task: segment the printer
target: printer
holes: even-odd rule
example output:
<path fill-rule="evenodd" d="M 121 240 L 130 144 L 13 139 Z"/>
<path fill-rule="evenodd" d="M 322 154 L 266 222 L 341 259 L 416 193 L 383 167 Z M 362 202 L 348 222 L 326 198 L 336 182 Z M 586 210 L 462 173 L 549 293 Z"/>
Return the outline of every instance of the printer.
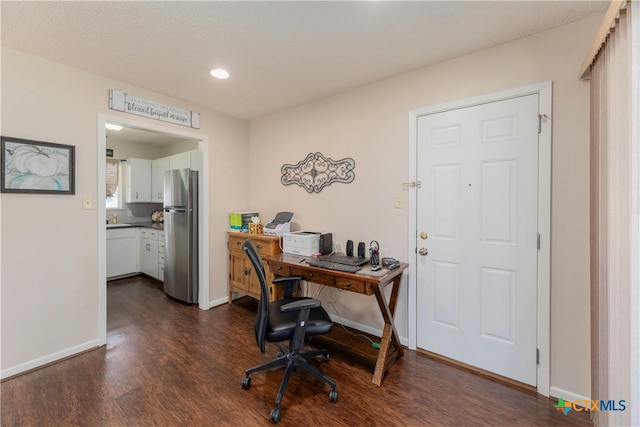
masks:
<path fill-rule="evenodd" d="M 307 231 L 296 231 L 283 234 L 283 253 L 290 254 L 308 256 L 319 253 L 325 255 L 331 253 L 332 249 L 332 234 Z"/>
<path fill-rule="evenodd" d="M 290 212 L 279 212 L 276 216 L 272 221 L 265 225 L 263 229 L 263 233 L 267 235 L 282 235 L 289 232 L 291 223 L 290 222 L 294 214 Z"/>

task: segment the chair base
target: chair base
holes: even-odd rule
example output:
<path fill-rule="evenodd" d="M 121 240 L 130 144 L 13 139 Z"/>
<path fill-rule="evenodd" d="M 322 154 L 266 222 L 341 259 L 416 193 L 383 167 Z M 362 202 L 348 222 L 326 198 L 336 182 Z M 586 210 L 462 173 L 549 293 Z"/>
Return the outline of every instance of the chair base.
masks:
<path fill-rule="evenodd" d="M 250 388 L 251 382 L 250 375 L 255 372 L 283 367 L 286 367 L 278 392 L 275 402 L 275 405 L 270 415 L 271 421 L 275 423 L 279 422 L 281 415 L 280 405 L 291 375 L 299 366 L 327 384 L 331 387 L 329 398 L 332 403 L 337 402 L 338 394 L 336 388 L 336 382 L 331 378 L 326 375 L 319 369 L 308 361 L 321 355 L 323 363 L 329 361 L 329 354 L 327 350 L 318 350 L 303 352 L 291 352 L 280 346 L 280 353 L 281 355 L 274 359 L 253 367 L 246 370 L 242 382 L 242 387 L 246 389 Z"/>

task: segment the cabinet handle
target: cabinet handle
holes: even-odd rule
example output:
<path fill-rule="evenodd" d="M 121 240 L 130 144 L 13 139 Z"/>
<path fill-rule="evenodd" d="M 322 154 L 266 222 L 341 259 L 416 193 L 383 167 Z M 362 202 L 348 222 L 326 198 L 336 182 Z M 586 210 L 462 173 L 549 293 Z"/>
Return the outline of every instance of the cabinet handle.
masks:
<path fill-rule="evenodd" d="M 346 287 L 350 287 L 353 285 L 349 282 L 347 282 L 346 285 Z"/>
<path fill-rule="evenodd" d="M 313 273 L 309 272 L 308 275 L 309 277 L 313 277 Z"/>
<path fill-rule="evenodd" d="M 242 242 L 238 241 L 236 241 L 236 245 L 238 245 L 238 246 L 242 244 Z"/>
<path fill-rule="evenodd" d="M 256 247 L 258 249 L 262 249 L 263 246 L 261 244 L 257 244 Z"/>

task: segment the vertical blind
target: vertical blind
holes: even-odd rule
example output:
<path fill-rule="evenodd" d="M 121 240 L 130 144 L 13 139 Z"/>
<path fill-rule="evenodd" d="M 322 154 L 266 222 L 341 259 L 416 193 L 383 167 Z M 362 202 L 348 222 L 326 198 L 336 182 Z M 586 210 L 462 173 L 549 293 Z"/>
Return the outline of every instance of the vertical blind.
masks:
<path fill-rule="evenodd" d="M 638 1 L 612 2 L 603 26 L 582 71 L 584 77 L 590 77 L 590 171 L 591 295 L 592 335 L 591 333 L 592 400 L 623 400 L 627 402 L 625 411 L 592 411 L 595 425 L 640 425 L 640 419 L 640 287 L 640 178 L 640 144 L 638 132 L 639 106 L 640 6 Z"/>

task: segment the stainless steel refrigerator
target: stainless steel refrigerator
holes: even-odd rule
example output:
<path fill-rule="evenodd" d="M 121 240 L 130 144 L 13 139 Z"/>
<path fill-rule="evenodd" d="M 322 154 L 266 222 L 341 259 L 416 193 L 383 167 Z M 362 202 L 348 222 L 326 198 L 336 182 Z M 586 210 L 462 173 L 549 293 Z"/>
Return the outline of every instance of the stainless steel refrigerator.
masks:
<path fill-rule="evenodd" d="M 165 243 L 164 276 L 164 290 L 167 295 L 181 301 L 188 303 L 198 303 L 198 297 L 198 172 L 188 169 L 177 169 L 164 172 L 164 221 Z"/>

